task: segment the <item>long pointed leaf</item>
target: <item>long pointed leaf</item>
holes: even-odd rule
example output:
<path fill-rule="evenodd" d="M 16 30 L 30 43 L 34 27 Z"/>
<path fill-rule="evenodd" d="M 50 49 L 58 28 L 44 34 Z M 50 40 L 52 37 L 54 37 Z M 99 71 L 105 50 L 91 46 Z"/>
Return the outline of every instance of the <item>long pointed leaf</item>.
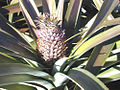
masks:
<path fill-rule="evenodd" d="M 25 55 L 22 55 L 15 52 L 14 52 L 14 50 L 10 50 L 10 49 L 0 46 L 0 53 L 6 54 L 6 55 L 9 55 L 10 57 L 13 56 L 13 57 L 18 57 L 19 59 L 17 60 L 18 63 L 20 61 L 23 60 L 23 57 L 25 59 L 25 58 L 28 58 L 33 60 L 36 60 L 35 57 L 34 58 L 31 58 L 31 56 L 30 57 L 26 57 Z M 21 58 L 22 58 L 22 59 Z M 24 62 L 24 61 L 23 62 Z"/>
<path fill-rule="evenodd" d="M 35 0 L 21 0 L 24 6 L 28 12 L 32 19 L 33 20 L 37 19 L 35 18 L 39 16 L 39 12 L 34 1 Z"/>
<path fill-rule="evenodd" d="M 23 0 L 19 0 L 19 1 L 21 8 L 22 11 L 25 18 L 30 29 L 33 34 L 34 39 L 35 39 L 37 35 L 36 34 L 36 26 L 34 22 L 35 17 L 37 18 L 38 17 L 35 13 L 35 16 L 33 15 L 34 20 L 33 18 L 32 20 L 32 18 L 24 5 L 25 4 L 21 1 Z M 30 7 L 34 10 L 33 7 L 32 6 Z M 33 13 L 34 12 L 36 11 L 33 11 Z M 35 35 L 35 36 L 34 37 L 34 35 Z"/>
<path fill-rule="evenodd" d="M 87 66 L 86 64 L 86 69 L 93 73 L 93 74 L 97 75 L 102 66 L 105 64 L 105 61 L 110 53 L 112 49 L 115 44 L 113 43 L 111 44 L 103 45 L 105 44 L 103 44 L 96 46 L 89 58 L 88 61 Z M 114 20 L 113 16 L 111 15 L 107 16 L 110 18 L 107 18 L 108 22 L 107 20 L 104 24 L 103 22 L 103 25 L 100 25 L 104 27 L 105 26 L 109 26 L 114 23 L 115 25 L 115 21 L 117 25 L 119 21 L 120 23 L 120 20 L 118 19 Z M 103 4 L 98 0 L 94 0 L 94 2 L 98 10 L 100 10 L 100 6 L 101 8 L 100 4 Z M 110 19 L 112 19 L 112 20 L 108 20 Z"/>
<path fill-rule="evenodd" d="M 101 27 L 100 26 L 104 21 L 107 17 L 112 11 L 119 1 L 117 0 L 112 1 L 106 0 L 105 0 L 98 15 L 97 16 L 95 21 L 94 22 L 94 23 L 89 30 L 86 35 L 87 37 L 82 40 L 79 42 L 78 41 L 79 46 L 78 44 L 76 49 L 74 49 L 73 53 L 76 52 L 77 48 L 82 44 L 92 35 L 96 32 L 100 30 L 101 29 L 97 29 Z M 109 9 L 109 10 L 108 11 L 108 9 Z"/>
<path fill-rule="evenodd" d="M 14 84 L 18 84 L 18 83 L 32 80 L 37 79 L 35 77 L 28 75 L 7 75 L 3 76 L 0 76 L 0 81 L 1 79 L 0 86 Z"/>
<path fill-rule="evenodd" d="M 88 31 L 86 36 L 88 36 L 90 34 L 91 36 L 91 32 L 92 32 L 97 29 L 98 29 L 99 25 L 104 22 L 104 21 L 107 17 L 112 11 L 117 4 L 118 4 L 119 0 L 113 0 L 115 1 L 109 0 L 105 0 L 102 6 L 98 15 L 97 14 L 96 20 L 95 20 L 93 25 L 91 27 L 89 31 Z"/>
<path fill-rule="evenodd" d="M 0 47 L 2 47 L 11 51 L 14 52 L 14 53 L 19 55 L 25 58 L 30 58 L 28 59 L 36 60 L 36 56 L 31 52 L 23 47 L 19 45 L 18 45 L 15 43 L 8 41 L 0 40 Z"/>
<path fill-rule="evenodd" d="M 53 89 L 54 88 L 56 87 L 54 86 L 49 82 L 44 80 L 33 80 L 31 81 L 27 81 L 25 82 L 29 83 L 42 86 L 48 89 L 49 90 Z"/>
<path fill-rule="evenodd" d="M 56 15 L 58 20 L 64 21 L 62 20 L 63 16 L 64 4 L 64 0 L 59 0 L 59 3 L 58 4 L 56 14 L 58 15 Z M 62 22 L 61 23 L 62 25 Z"/>
<path fill-rule="evenodd" d="M 43 6 L 43 12 L 46 13 L 51 13 L 49 14 L 54 15 L 56 12 L 56 5 L 55 0 L 42 0 Z"/>
<path fill-rule="evenodd" d="M 35 90 L 36 89 L 35 86 L 29 85 L 17 84 L 11 84 L 13 85 L 8 85 L 0 86 L 5 89 L 0 89 L 3 90 L 21 90 L 19 89 L 26 90 Z M 42 90 L 44 89 L 39 89 Z"/>
<path fill-rule="evenodd" d="M 9 16 L 9 22 L 12 22 L 13 20 L 13 13 L 10 13 Z M 10 5 L 17 3 L 18 3 L 18 0 L 12 0 L 10 3 Z"/>
<path fill-rule="evenodd" d="M 99 78 L 103 80 L 105 84 L 106 83 L 109 83 L 107 82 L 113 81 L 119 79 L 120 79 L 120 67 L 119 66 L 113 67 L 103 72 L 96 76 Z"/>
<path fill-rule="evenodd" d="M 83 69 L 75 68 L 71 70 L 70 70 L 68 74 L 68 78 L 74 82 L 75 83 L 81 88 L 81 85 L 83 89 L 84 87 L 84 90 L 108 90 L 108 88 L 98 79 L 92 74 L 89 72 Z"/>
<path fill-rule="evenodd" d="M 101 24 L 101 26 L 105 27 L 109 26 L 116 25 L 120 23 L 120 18 L 115 18 L 111 20 L 109 20 Z"/>
<path fill-rule="evenodd" d="M 1 23 L 0 23 L 0 27 L 2 30 L 7 32 L 14 36 L 19 40 L 24 43 L 30 45 L 30 44 L 25 38 L 23 34 L 21 33 L 10 24 L 0 13 L 0 22 L 3 22 Z"/>
<path fill-rule="evenodd" d="M 104 45 L 99 45 L 96 47 L 95 48 L 90 56 L 88 60 L 88 62 L 85 68 L 86 69 L 95 75 L 97 75 L 102 66 L 105 64 L 105 61 L 110 53 L 114 45 L 113 43 L 111 44 L 106 45 L 102 46 Z"/>
<path fill-rule="evenodd" d="M 72 30 L 74 30 L 75 26 L 76 23 L 78 18 L 81 6 L 83 0 L 70 0 L 70 2 L 66 13 L 65 18 L 64 27 L 65 27 L 67 32 L 75 32 Z M 73 14 L 73 12 L 74 12 L 74 13 Z M 69 34 L 70 34 L 71 33 L 69 33 Z"/>
<path fill-rule="evenodd" d="M 5 64 L 0 64 L 0 74 L 1 78 L 3 76 L 10 75 L 18 74 L 21 75 L 19 74 L 24 75 L 26 74 L 29 75 L 36 77 L 40 77 L 48 80 L 53 80 L 52 76 L 47 73 L 46 73 L 42 71 L 40 71 L 36 69 L 29 66 L 29 65 L 17 63 L 3 63 Z"/>
<path fill-rule="evenodd" d="M 75 53 L 74 52 L 73 50 L 74 55 L 73 53 L 73 55 L 79 57 L 89 50 L 97 45 L 99 45 L 101 43 L 111 39 L 119 35 L 120 33 L 120 28 L 119 30 L 120 26 L 120 25 L 114 27 L 110 29 L 108 29 L 108 30 L 101 33 L 97 35 L 96 35 L 89 39 L 78 48 Z M 75 49 L 77 47 L 76 45 Z"/>
<path fill-rule="evenodd" d="M 17 62 L 21 63 L 18 61 L 14 58 L 10 56 L 9 56 L 6 54 L 0 52 L 0 63 L 19 63 Z"/>
<path fill-rule="evenodd" d="M 30 57 L 32 56 L 33 58 L 35 53 L 34 50 L 32 49 L 27 45 L 26 45 L 18 40 L 13 36 L 6 32 L 0 29 L 0 46 L 6 48 L 11 51 L 15 52 L 16 54 L 22 55 L 26 56 L 27 54 L 29 58 Z M 30 54 L 31 52 L 31 56 L 29 56 Z M 16 53 L 17 51 L 18 53 Z M 9 45 L 10 45 L 10 46 L 9 47 Z"/>
<path fill-rule="evenodd" d="M 5 6 L 1 8 L 0 9 L 0 13 L 5 14 L 11 13 L 15 13 L 21 11 L 20 8 L 19 3 L 15 3 L 15 4 Z M 37 7 L 43 6 L 42 5 L 42 0 L 34 0 L 36 5 L 37 5 Z"/>
<path fill-rule="evenodd" d="M 84 90 L 108 90 L 108 88 L 98 79 L 92 74 L 86 70 L 78 68 L 75 68 L 71 70 L 68 72 L 68 75 L 66 75 L 62 73 L 58 72 L 59 73 L 56 73 L 54 77 L 55 77 L 55 82 L 53 83 L 57 86 L 60 86 L 61 85 L 68 79 L 75 83 L 79 88 L 79 89 Z M 60 78 L 62 79 L 59 79 Z"/>

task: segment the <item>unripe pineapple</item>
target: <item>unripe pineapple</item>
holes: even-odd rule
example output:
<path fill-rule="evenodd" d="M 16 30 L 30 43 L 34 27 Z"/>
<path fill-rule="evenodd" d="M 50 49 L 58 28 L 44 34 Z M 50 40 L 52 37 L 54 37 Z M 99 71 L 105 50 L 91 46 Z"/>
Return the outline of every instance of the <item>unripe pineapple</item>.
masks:
<path fill-rule="evenodd" d="M 61 25 L 59 25 L 59 22 L 61 21 L 56 20 L 58 19 L 53 16 L 48 15 L 50 14 L 42 14 L 44 15 L 40 15 L 40 16 L 37 21 L 36 19 L 35 21 L 37 25 L 37 28 L 36 33 L 38 38 L 37 41 L 37 48 L 40 54 L 42 54 L 42 57 L 44 60 L 49 62 L 50 61 L 55 61 L 55 60 L 60 58 L 64 56 L 65 54 L 66 49 L 66 45 L 64 41 L 65 41 L 65 29 L 62 29 Z"/>

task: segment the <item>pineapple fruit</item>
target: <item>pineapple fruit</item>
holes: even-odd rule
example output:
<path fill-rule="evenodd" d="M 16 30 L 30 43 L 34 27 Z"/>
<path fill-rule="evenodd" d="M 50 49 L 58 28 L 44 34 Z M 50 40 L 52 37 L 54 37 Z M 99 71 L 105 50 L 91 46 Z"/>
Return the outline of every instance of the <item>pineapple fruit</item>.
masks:
<path fill-rule="evenodd" d="M 44 14 L 39 16 L 37 20 L 35 20 L 37 28 L 36 33 L 38 39 L 37 40 L 37 49 L 42 56 L 43 59 L 48 62 L 53 62 L 60 58 L 64 57 L 66 49 L 65 36 L 65 29 L 62 29 L 62 26 L 58 23 L 60 23 L 60 19 L 59 22 L 56 17 L 49 14 Z"/>

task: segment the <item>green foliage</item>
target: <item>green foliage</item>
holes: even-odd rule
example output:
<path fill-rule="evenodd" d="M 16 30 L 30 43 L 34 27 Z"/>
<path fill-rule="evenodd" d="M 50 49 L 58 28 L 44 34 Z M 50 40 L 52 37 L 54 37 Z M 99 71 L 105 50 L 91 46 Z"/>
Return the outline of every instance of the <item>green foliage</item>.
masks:
<path fill-rule="evenodd" d="M 119 63 L 120 47 L 119 34 L 120 36 L 120 27 L 119 23 L 120 21 L 119 17 L 115 18 L 113 16 L 111 13 L 119 2 L 119 0 L 103 0 L 105 1 L 99 0 L 84 0 L 34 0 L 19 0 L 19 2 L 13 2 L 16 0 L 12 0 L 10 4 L 5 6 L 1 8 L 0 13 L 0 72 L 0 88 L 11 90 L 19 90 L 17 89 L 31 90 L 35 89 L 40 90 L 54 90 L 58 89 L 63 90 L 75 90 L 79 89 L 84 90 L 108 90 L 105 84 L 116 80 L 120 79 L 120 67 Z M 36 25 L 35 21 L 37 17 L 39 17 L 40 13 L 48 13 L 56 15 L 58 19 L 62 21 L 60 24 L 66 29 L 66 37 L 68 37 L 66 41 L 68 44 L 68 49 L 67 56 L 56 61 L 52 66 L 47 63 L 43 63 L 42 59 L 38 54 L 36 48 Z M 92 13 L 97 9 L 99 13 L 95 13 L 91 18 L 89 12 L 89 7 L 94 9 Z M 18 29 L 25 29 L 26 28 L 30 29 L 22 34 Z M 5 13 L 7 9 L 9 12 Z M 20 4 L 20 7 L 17 5 Z M 7 13 L 8 19 L 6 16 Z M 17 26 L 21 26 L 20 28 Z M 75 45 L 72 43 L 76 43 Z M 22 12 L 21 14 L 20 9 Z M 86 16 L 84 15 L 89 14 Z M 86 20 L 86 22 L 83 21 Z M 19 23 L 19 25 L 16 24 Z M 27 26 L 26 24 L 27 21 Z"/>

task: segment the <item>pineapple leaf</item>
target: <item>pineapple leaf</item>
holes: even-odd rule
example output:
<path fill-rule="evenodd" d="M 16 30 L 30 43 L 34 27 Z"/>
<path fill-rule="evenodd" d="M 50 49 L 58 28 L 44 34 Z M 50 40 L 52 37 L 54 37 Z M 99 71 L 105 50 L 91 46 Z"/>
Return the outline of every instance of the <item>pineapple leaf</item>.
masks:
<path fill-rule="evenodd" d="M 21 63 L 19 61 L 12 57 L 7 55 L 8 54 L 1 53 L 0 51 L 0 63 Z"/>
<path fill-rule="evenodd" d="M 1 82 L 0 83 L 0 87 L 5 87 L 9 85 L 9 86 L 15 84 L 23 84 L 24 86 L 24 83 L 31 84 L 35 86 L 35 85 L 39 85 L 48 88 L 48 89 L 53 88 L 54 88 L 54 84 L 53 86 L 50 82 L 43 80 L 42 79 L 44 79 L 48 80 L 53 81 L 52 75 L 51 77 L 49 74 L 48 74 L 42 71 L 40 71 L 35 68 L 30 67 L 29 65 L 17 63 L 2 63 L 4 64 L 0 64 L 0 72 L 1 70 L 0 74 L 0 78 Z M 41 79 L 39 79 L 39 78 L 43 78 Z"/>
<path fill-rule="evenodd" d="M 75 68 L 71 70 L 68 72 L 68 75 L 66 75 L 60 72 L 58 72 L 54 75 L 55 79 L 54 85 L 55 84 L 57 86 L 61 86 L 67 79 L 71 80 L 73 82 L 83 90 L 85 89 L 86 90 L 108 90 L 108 88 L 98 79 L 92 74 L 86 70 L 78 68 Z M 60 78 L 62 79 L 59 79 Z M 96 87 L 93 87 L 94 86 Z"/>
<path fill-rule="evenodd" d="M 39 16 L 39 12 L 35 3 L 34 0 L 26 0 L 28 1 L 24 0 L 19 0 L 21 6 L 24 7 L 22 6 L 26 7 L 22 10 L 24 11 L 25 8 L 31 17 L 32 19 L 33 20 L 37 19 L 35 18 Z M 22 3 L 23 5 L 21 5 Z M 26 14 L 26 16 L 27 16 L 27 15 Z"/>
<path fill-rule="evenodd" d="M 72 55 L 79 57 L 89 50 L 97 45 L 101 44 L 101 43 L 111 39 L 119 35 L 120 33 L 120 28 L 119 30 L 120 26 L 119 24 L 118 26 L 116 26 L 107 30 L 107 31 L 102 32 L 99 34 L 94 36 L 89 39 L 84 43 L 82 45 L 78 44 L 78 45 L 73 48 L 75 48 L 71 54 Z"/>
<path fill-rule="evenodd" d="M 9 40 L 0 40 L 0 47 L 7 49 L 10 51 L 14 52 L 14 53 L 20 57 L 22 56 L 22 58 L 25 57 L 23 58 L 28 58 L 34 60 L 36 60 L 36 56 L 34 55 L 35 54 L 25 48 L 21 46 L 16 43 L 13 42 Z M 1 51 L 0 50 L 0 52 L 1 52 Z"/>
<path fill-rule="evenodd" d="M 116 48 L 118 48 L 119 50 L 120 46 L 120 39 L 117 43 L 116 41 Z"/>
<path fill-rule="evenodd" d="M 58 87 L 62 85 L 63 85 L 63 83 L 67 80 L 67 76 L 66 78 L 63 73 L 59 72 L 57 72 L 56 74 L 55 72 L 54 79 L 55 79 L 54 82 L 53 82 L 56 87 Z M 62 74 L 63 74 L 63 75 L 62 76 Z"/>
<path fill-rule="evenodd" d="M 79 59 L 71 59 L 68 61 L 70 62 L 65 64 L 69 64 L 64 68 L 60 68 L 62 69 L 61 72 L 63 70 L 65 73 L 69 71 L 73 65 L 73 64 L 78 63 L 79 63 L 79 60 L 81 63 L 85 61 L 83 60 L 86 60 L 86 58 L 81 58 Z M 77 63 L 77 61 L 78 61 L 78 62 Z M 79 64 L 79 65 L 80 65 L 81 64 Z"/>
<path fill-rule="evenodd" d="M 44 80 L 33 80 L 31 81 L 26 81 L 26 83 L 31 83 L 33 85 L 39 85 L 44 87 L 48 89 L 49 90 L 53 89 L 54 88 L 56 87 L 49 82 Z"/>
<path fill-rule="evenodd" d="M 102 6 L 103 2 L 102 0 L 93 0 L 94 4 L 95 4 L 97 9 L 100 10 L 101 6 Z"/>
<path fill-rule="evenodd" d="M 55 74 L 56 72 L 60 72 L 61 70 L 61 68 L 65 68 L 66 63 L 68 59 L 67 56 L 66 58 L 62 58 L 56 61 L 53 67 L 52 73 Z M 65 64 L 65 65 L 64 66 L 64 64 Z"/>
<path fill-rule="evenodd" d="M 106 62 L 103 67 L 102 70 L 103 71 L 107 70 L 112 67 L 116 65 L 113 65 L 119 62 L 119 60 L 118 55 L 111 55 L 113 56 L 109 56 L 106 60 Z"/>
<path fill-rule="evenodd" d="M 20 57 L 20 56 L 9 50 L 2 47 L 0 47 L 0 53 L 1 53 L 11 56 L 16 56 Z M 18 60 L 17 59 L 17 61 L 18 61 Z"/>
<path fill-rule="evenodd" d="M 119 18 L 115 18 L 110 14 L 107 18 L 107 20 L 105 22 L 101 23 L 100 27 L 101 25 L 101 27 L 105 27 L 119 24 L 120 22 L 120 18 L 118 17 Z M 104 3 L 99 0 L 93 0 L 98 10 L 100 10 L 100 9 L 102 5 Z"/>
<path fill-rule="evenodd" d="M 47 5 L 47 0 L 42 0 L 43 12 L 46 13 L 50 13 L 48 3 Z"/>
<path fill-rule="evenodd" d="M 36 79 L 38 79 L 34 77 L 29 75 L 24 74 L 20 74 L 18 75 L 10 75 L 0 76 L 0 81 L 1 79 L 0 86 L 8 85 L 21 83 L 26 81 L 30 81 Z"/>
<path fill-rule="evenodd" d="M 102 27 L 113 26 L 111 25 L 116 25 L 120 24 L 120 18 L 115 18 L 111 20 L 109 20 L 101 24 Z"/>
<path fill-rule="evenodd" d="M 15 3 L 13 4 L 7 5 L 1 8 L 0 9 L 0 13 L 5 14 L 11 13 L 15 13 L 20 11 L 20 8 L 19 3 Z M 36 7 L 41 7 L 42 5 L 42 0 L 34 0 L 36 5 L 38 6 Z"/>
<path fill-rule="evenodd" d="M 15 3 L 11 5 L 7 5 L 1 8 L 0 9 L 0 13 L 4 14 L 15 13 L 20 11 L 20 8 L 19 3 Z M 34 0 L 37 7 L 41 7 L 42 5 L 42 0 Z M 68 0 L 65 0 L 65 2 L 68 2 Z M 43 4 L 43 6 L 44 6 L 44 5 Z"/>
<path fill-rule="evenodd" d="M 63 21 L 63 16 L 64 4 L 64 0 L 59 0 L 59 1 L 56 12 L 57 19 Z M 62 22 L 61 23 L 62 25 Z"/>
<path fill-rule="evenodd" d="M 3 86 L 1 86 L 1 88 L 0 88 L 1 90 L 6 90 L 7 89 L 7 90 L 19 90 L 19 89 L 22 89 L 22 90 L 35 90 L 35 89 L 38 89 L 38 90 L 45 90 L 43 88 L 40 88 L 40 87 L 38 88 L 38 86 L 32 85 L 31 84 L 27 84 L 28 83 L 10 84 L 10 85 L 3 85 Z M 1 88 L 2 88 L 2 89 Z"/>
<path fill-rule="evenodd" d="M 113 44 L 109 44 L 105 45 L 104 44 L 96 46 L 93 51 L 88 60 L 88 62 L 85 68 L 87 70 L 96 75 L 97 75 L 99 71 L 102 67 L 103 65 L 104 67 L 105 62 L 109 55 L 112 49 L 115 44 L 111 43 Z"/>
<path fill-rule="evenodd" d="M 36 26 L 34 22 L 35 19 L 37 19 L 38 16 L 38 13 L 35 11 L 36 8 L 34 9 L 33 5 L 31 6 L 30 2 L 21 2 L 26 0 L 19 0 L 20 5 L 22 12 L 26 20 L 26 21 L 32 33 L 33 33 L 33 37 L 35 39 L 37 35 L 36 35 Z M 31 12 L 27 12 L 30 11 L 29 7 L 27 7 L 27 5 L 29 5 L 30 4 L 32 10 Z M 33 15 L 32 16 L 30 15 L 31 14 L 31 12 L 35 12 L 35 14 Z M 23 4 L 26 4 L 26 5 Z M 25 6 L 26 6 L 26 7 Z"/>
<path fill-rule="evenodd" d="M 34 90 L 33 88 L 37 88 L 35 90 L 37 89 L 38 90 L 46 90 L 46 89 L 50 90 L 55 87 L 49 82 L 44 80 L 33 80 L 29 81 L 20 82 L 16 83 L 18 82 L 12 83 L 6 83 L 6 85 L 3 85 L 0 87 L 13 90 L 23 89 L 22 88 L 25 90 L 29 90 L 30 89 L 31 90 L 31 89 Z M 14 87 L 16 88 L 12 89 L 14 85 L 16 86 Z M 28 88 L 29 88 L 29 89 L 25 89 Z M 25 86 L 26 88 L 24 88 Z"/>
<path fill-rule="evenodd" d="M 13 4 L 7 5 L 1 8 L 0 9 L 0 13 L 5 14 L 14 13 L 20 11 L 19 3 L 15 3 Z"/>
<path fill-rule="evenodd" d="M 78 85 L 81 89 L 81 87 L 85 89 L 86 90 L 108 90 L 108 88 L 98 79 L 92 74 L 86 70 L 78 68 L 74 68 L 68 72 L 68 74 L 67 78 L 71 80 L 75 83 L 77 84 L 75 85 Z"/>
<path fill-rule="evenodd" d="M 28 45 L 32 46 L 28 41 L 27 39 L 26 41 L 26 39 L 22 33 L 21 33 L 8 22 L 0 13 L 0 22 L 3 22 L 1 23 L 0 24 L 0 31 L 3 30 L 1 31 L 5 31 L 10 34 L 17 38 L 18 40 Z"/>
<path fill-rule="evenodd" d="M 52 76 L 47 73 L 46 73 L 42 71 L 37 70 L 36 68 L 30 67 L 30 66 L 26 64 L 16 63 L 2 63 L 4 64 L 0 64 L 0 69 L 1 73 L 0 71 L 0 77 L 11 75 L 18 75 L 16 74 L 21 75 L 26 75 L 24 74 L 28 75 L 36 77 L 36 78 L 39 77 L 49 80 L 53 80 Z"/>
<path fill-rule="evenodd" d="M 32 76 L 28 75 L 7 75 L 9 76 L 4 76 L 0 77 L 1 81 L 0 83 L 0 87 L 5 88 L 11 89 L 13 87 L 11 86 L 15 86 L 16 88 L 17 89 L 18 88 L 22 89 L 21 88 L 26 86 L 35 88 L 39 90 L 44 90 L 46 89 L 42 86 L 39 86 L 27 83 L 24 82 L 35 80 L 33 81 L 37 80 L 36 81 L 41 79 L 38 79 Z M 17 87 L 17 86 L 21 85 L 23 86 L 21 87 Z M 12 89 L 12 90 L 16 89 L 14 87 L 14 89 Z M 24 89 L 25 89 L 25 88 L 24 87 Z M 32 88 L 32 90 L 33 90 L 33 89 Z"/>
<path fill-rule="evenodd" d="M 110 14 L 116 5 L 118 4 L 119 0 L 109 1 L 110 0 L 105 0 L 100 10 L 100 11 L 97 16 L 96 19 L 91 27 L 89 31 L 88 31 L 86 36 L 88 37 L 92 35 L 90 34 L 94 34 L 92 33 L 96 31 L 95 30 L 99 28 L 100 26 L 101 28 L 100 24 L 104 22 L 108 15 L 110 15 Z"/>
<path fill-rule="evenodd" d="M 111 43 L 113 44 L 106 44 L 108 45 L 103 44 L 96 46 L 93 51 L 88 60 L 88 62 L 86 66 L 86 69 L 93 73 L 93 74 L 97 75 L 99 71 L 105 63 L 105 61 L 108 57 L 112 49 L 115 44 L 116 43 Z M 119 19 L 114 19 L 112 15 L 110 14 L 107 19 L 106 22 L 105 22 L 100 25 L 101 27 L 105 27 L 113 25 L 118 24 L 119 21 L 120 23 Z M 101 5 L 100 7 L 101 2 L 97 0 L 97 1 L 94 2 L 97 7 L 98 10 L 100 10 Z M 113 20 L 108 20 L 111 19 Z"/>
<path fill-rule="evenodd" d="M 103 24 L 103 22 L 112 11 L 117 4 L 118 2 L 118 0 L 111 1 L 105 0 L 100 10 L 100 11 L 97 16 L 94 22 L 91 27 L 88 31 L 86 35 L 86 38 L 82 40 L 79 42 L 77 43 L 80 43 L 78 47 L 75 49 L 74 50 L 73 52 L 75 52 L 77 48 L 82 44 L 92 35 L 96 32 L 100 30 L 101 29 L 97 29 L 101 27 L 102 29 L 101 24 L 102 22 Z M 108 9 L 109 9 L 109 10 L 108 11 Z M 81 41 L 82 41 L 82 42 L 81 43 Z"/>
<path fill-rule="evenodd" d="M 14 43 L 23 47 L 30 50 L 31 52 L 35 53 L 35 50 L 29 46 L 25 43 L 25 44 L 22 42 L 18 40 L 20 39 L 18 39 L 12 35 L 10 33 L 3 30 L 5 28 L 1 29 L 3 28 L 0 28 L 0 34 L 1 42 L 4 41 L 2 42 L 7 41 Z M 24 40 L 24 39 L 23 38 L 23 40 Z"/>
<path fill-rule="evenodd" d="M 120 79 L 120 65 L 116 65 L 118 66 L 115 66 L 109 69 L 104 71 L 105 72 L 102 72 L 96 76 L 99 78 L 105 83 L 107 83 L 115 80 Z"/>
<path fill-rule="evenodd" d="M 66 12 L 65 19 L 64 26 L 68 32 L 73 32 L 73 31 L 75 27 L 75 23 L 76 25 L 79 14 L 82 2 L 84 1 L 82 0 L 70 0 L 70 2 L 68 8 Z M 74 12 L 74 13 L 73 14 L 73 12 Z"/>
<path fill-rule="evenodd" d="M 58 72 L 64 72 L 64 73 L 68 72 L 74 63 L 78 61 L 82 61 L 86 60 L 86 58 L 82 58 L 78 60 L 79 59 L 75 59 L 66 57 L 64 58 L 62 58 L 56 61 L 53 67 L 52 73 L 53 75 Z"/>
<path fill-rule="evenodd" d="M 43 11 L 44 13 L 48 13 L 52 15 L 54 15 L 56 12 L 56 4 L 55 0 L 42 0 L 43 7 Z"/>
<path fill-rule="evenodd" d="M 9 22 L 13 23 L 12 22 L 13 18 L 13 13 L 10 13 L 9 16 Z M 12 0 L 10 3 L 10 5 L 17 3 L 18 3 L 18 0 Z"/>

